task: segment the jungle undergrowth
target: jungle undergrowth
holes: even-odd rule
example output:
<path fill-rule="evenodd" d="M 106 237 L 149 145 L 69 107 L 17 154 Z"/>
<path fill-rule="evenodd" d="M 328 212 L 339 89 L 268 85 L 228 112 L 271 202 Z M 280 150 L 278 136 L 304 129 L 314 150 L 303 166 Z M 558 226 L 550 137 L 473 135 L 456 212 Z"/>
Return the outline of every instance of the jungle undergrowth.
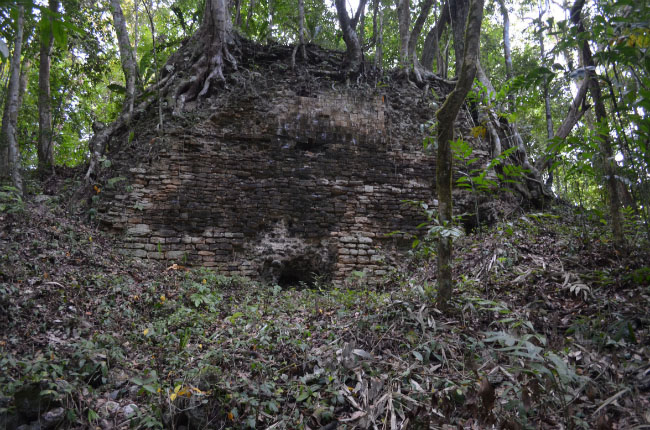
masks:
<path fill-rule="evenodd" d="M 435 288 L 434 266 L 421 259 L 417 269 L 399 268 L 380 285 L 366 285 L 361 277 L 336 287 L 319 282 L 314 288 L 283 288 L 220 275 L 209 270 L 131 260 L 115 252 L 110 238 L 44 207 L 27 203 L 26 217 L 4 213 L 0 261 L 0 319 L 6 328 L 0 336 L 0 419 L 24 419 L 14 397 L 36 384 L 48 407 L 64 408 L 63 428 L 80 428 L 108 423 L 118 427 L 189 428 L 323 428 L 367 428 L 408 422 L 416 428 L 441 428 L 449 424 L 522 428 L 592 428 L 604 421 L 628 428 L 648 424 L 648 318 L 646 312 L 650 295 L 643 243 L 631 245 L 626 256 L 612 249 L 608 238 L 592 224 L 584 241 L 585 223 L 564 213 L 528 214 L 500 223 L 478 235 L 458 239 L 456 289 L 450 314 L 439 313 L 428 299 Z"/>

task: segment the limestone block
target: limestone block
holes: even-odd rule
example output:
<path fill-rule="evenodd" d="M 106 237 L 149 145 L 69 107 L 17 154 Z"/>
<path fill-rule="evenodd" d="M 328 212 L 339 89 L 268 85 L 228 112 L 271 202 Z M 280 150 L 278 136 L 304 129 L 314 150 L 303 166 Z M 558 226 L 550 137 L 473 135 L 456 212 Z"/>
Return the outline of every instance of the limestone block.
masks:
<path fill-rule="evenodd" d="M 146 224 L 137 224 L 127 229 L 127 234 L 134 236 L 141 236 L 146 235 L 150 233 L 150 229 L 148 225 Z"/>
<path fill-rule="evenodd" d="M 185 251 L 181 251 L 175 250 L 177 251 L 168 251 L 165 253 L 165 257 L 168 259 L 177 259 L 184 258 L 182 257 L 186 254 Z"/>

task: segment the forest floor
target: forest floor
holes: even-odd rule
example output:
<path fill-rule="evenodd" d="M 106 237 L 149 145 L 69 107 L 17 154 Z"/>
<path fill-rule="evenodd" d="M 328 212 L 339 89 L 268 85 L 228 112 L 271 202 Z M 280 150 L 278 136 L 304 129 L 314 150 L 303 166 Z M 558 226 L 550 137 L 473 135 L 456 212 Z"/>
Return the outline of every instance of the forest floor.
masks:
<path fill-rule="evenodd" d="M 417 255 L 378 286 L 366 286 L 362 275 L 341 289 L 324 284 L 289 289 L 221 276 L 211 271 L 130 259 L 115 252 L 113 239 L 90 225 L 66 215 L 58 198 L 39 197 L 13 213 L 0 213 L 0 428 L 132 428 L 387 429 L 582 428 L 615 429 L 650 428 L 650 248 L 630 230 L 627 249 L 618 253 L 607 239 L 606 228 L 597 220 L 566 207 L 518 216 L 456 242 L 456 287 L 451 310 L 442 314 L 431 303 L 435 283 L 433 263 Z"/>

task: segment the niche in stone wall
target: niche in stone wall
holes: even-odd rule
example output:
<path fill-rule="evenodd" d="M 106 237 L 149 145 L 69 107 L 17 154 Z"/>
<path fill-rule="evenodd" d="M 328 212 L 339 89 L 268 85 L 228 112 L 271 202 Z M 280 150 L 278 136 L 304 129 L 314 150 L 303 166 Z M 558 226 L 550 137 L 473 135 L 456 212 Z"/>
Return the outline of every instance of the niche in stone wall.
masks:
<path fill-rule="evenodd" d="M 323 267 L 316 267 L 313 260 L 314 256 L 301 256 L 296 258 L 289 260 L 282 264 L 278 271 L 277 284 L 284 288 L 287 287 L 303 287 L 301 286 L 312 287 L 319 280 L 330 273 L 322 273 Z"/>
<path fill-rule="evenodd" d="M 313 250 L 308 250 L 303 254 L 294 256 L 290 258 L 267 260 L 262 271 L 264 277 L 267 281 L 285 288 L 309 288 L 314 286 L 320 282 L 331 280 L 332 271 L 333 269 L 331 260 L 327 258 L 324 259 L 322 254 Z"/>

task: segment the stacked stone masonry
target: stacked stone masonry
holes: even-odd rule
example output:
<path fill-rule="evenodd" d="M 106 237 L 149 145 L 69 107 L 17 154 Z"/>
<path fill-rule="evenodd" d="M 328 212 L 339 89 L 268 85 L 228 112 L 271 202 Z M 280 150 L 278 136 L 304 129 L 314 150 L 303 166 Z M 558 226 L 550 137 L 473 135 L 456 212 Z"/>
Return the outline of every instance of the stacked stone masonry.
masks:
<path fill-rule="evenodd" d="M 131 256 L 211 267 L 227 275 L 240 275 L 272 282 L 309 282 L 320 276 L 341 283 L 362 271 L 370 281 L 381 281 L 407 243 L 407 238 L 423 220 L 422 214 L 405 200 L 430 201 L 434 173 L 432 158 L 421 151 L 422 136 L 414 136 L 411 142 L 392 138 L 383 96 L 354 97 L 333 92 L 315 97 L 301 97 L 287 92 L 274 95 L 263 103 L 258 99 L 238 101 L 215 111 L 209 118 L 198 121 L 192 129 L 182 128 L 145 144 L 160 145 L 154 162 L 128 166 L 120 174 L 128 179 L 120 191 L 103 193 L 99 216 L 106 227 L 124 233 L 123 252 Z M 402 235 L 388 235 L 396 231 L 406 232 Z"/>

